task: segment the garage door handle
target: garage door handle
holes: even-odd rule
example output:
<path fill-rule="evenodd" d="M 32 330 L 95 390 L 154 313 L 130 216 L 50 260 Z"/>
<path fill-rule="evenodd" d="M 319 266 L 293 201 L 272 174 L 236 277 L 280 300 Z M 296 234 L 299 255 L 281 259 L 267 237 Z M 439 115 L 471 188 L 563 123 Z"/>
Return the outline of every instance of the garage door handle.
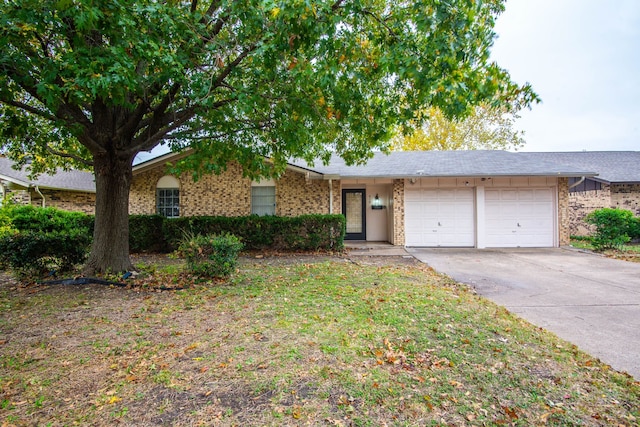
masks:
<path fill-rule="evenodd" d="M 442 223 L 438 222 L 438 226 L 441 226 L 441 224 Z"/>
<path fill-rule="evenodd" d="M 521 227 L 520 223 L 517 223 L 517 227 Z"/>

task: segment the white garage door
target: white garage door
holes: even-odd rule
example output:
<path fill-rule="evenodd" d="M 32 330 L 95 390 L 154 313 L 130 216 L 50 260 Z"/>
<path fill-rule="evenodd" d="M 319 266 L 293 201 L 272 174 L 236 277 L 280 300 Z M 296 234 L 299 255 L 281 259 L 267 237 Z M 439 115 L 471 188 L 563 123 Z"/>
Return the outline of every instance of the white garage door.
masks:
<path fill-rule="evenodd" d="M 472 188 L 462 188 L 460 189 L 408 189 L 405 193 L 405 242 L 406 246 L 445 247 L 471 247 L 475 246 L 474 193 Z"/>
<path fill-rule="evenodd" d="M 486 247 L 554 247 L 554 193 L 551 188 L 532 189 L 528 188 L 513 188 L 509 189 L 485 189 L 485 219 Z"/>

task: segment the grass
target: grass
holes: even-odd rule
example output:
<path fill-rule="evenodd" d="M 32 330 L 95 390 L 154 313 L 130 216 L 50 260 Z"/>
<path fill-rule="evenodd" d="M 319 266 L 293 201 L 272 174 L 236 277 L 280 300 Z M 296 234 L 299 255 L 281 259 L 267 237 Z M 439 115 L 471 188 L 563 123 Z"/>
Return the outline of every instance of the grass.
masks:
<path fill-rule="evenodd" d="M 634 262 L 640 262 L 640 244 L 635 243 L 631 243 L 622 246 L 619 250 L 611 249 L 600 252 L 606 257 L 624 260 Z M 595 251 L 595 249 L 591 244 L 588 238 L 571 238 L 571 246 L 577 248 L 591 251 Z"/>
<path fill-rule="evenodd" d="M 9 425 L 267 425 L 402 426 L 425 425 L 560 425 L 637 425 L 640 414 L 640 384 L 540 328 L 531 325 L 420 264 L 360 265 L 338 258 L 317 262 L 311 257 L 300 263 L 243 260 L 240 271 L 225 283 L 195 285 L 183 290 L 162 292 L 93 286 L 61 286 L 20 288 L 6 281 L 0 287 L 0 422 Z"/>

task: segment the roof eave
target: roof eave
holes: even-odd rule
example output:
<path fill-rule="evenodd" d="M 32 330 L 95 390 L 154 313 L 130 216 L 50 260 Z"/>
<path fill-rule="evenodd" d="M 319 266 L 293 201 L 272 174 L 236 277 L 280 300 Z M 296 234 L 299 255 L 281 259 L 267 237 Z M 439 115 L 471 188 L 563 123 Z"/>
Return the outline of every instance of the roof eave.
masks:
<path fill-rule="evenodd" d="M 189 149 L 179 153 L 174 152 L 170 152 L 150 160 L 138 164 L 132 167 L 133 174 L 137 174 L 152 169 L 162 163 L 171 160 L 178 160 L 188 156 L 193 150 Z M 324 174 L 321 173 L 312 169 L 306 168 L 289 163 L 287 163 L 287 169 L 294 171 L 317 178 L 323 178 Z"/>
<path fill-rule="evenodd" d="M 469 174 L 418 174 L 396 175 L 325 175 L 325 179 L 401 179 L 424 178 L 472 178 L 495 177 L 527 177 L 531 176 L 542 177 L 568 177 L 594 177 L 598 174 L 591 172 L 585 173 L 546 172 L 542 173 L 510 174 L 495 173 Z"/>
<path fill-rule="evenodd" d="M 32 184 L 32 183 L 25 181 L 12 177 L 2 174 L 0 174 L 0 180 L 4 180 L 20 186 L 25 188 L 29 188 Z"/>

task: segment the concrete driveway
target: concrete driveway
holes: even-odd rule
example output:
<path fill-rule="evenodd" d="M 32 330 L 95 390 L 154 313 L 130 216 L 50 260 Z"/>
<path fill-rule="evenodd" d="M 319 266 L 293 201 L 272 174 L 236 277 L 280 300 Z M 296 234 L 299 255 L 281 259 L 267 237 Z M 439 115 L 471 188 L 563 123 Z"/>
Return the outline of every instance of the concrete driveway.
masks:
<path fill-rule="evenodd" d="M 437 249 L 407 248 L 407 252 L 436 270 L 473 287 L 480 294 L 503 306 L 532 323 L 553 332 L 620 371 L 625 371 L 640 380 L 640 264 L 610 259 L 572 249 Z"/>

